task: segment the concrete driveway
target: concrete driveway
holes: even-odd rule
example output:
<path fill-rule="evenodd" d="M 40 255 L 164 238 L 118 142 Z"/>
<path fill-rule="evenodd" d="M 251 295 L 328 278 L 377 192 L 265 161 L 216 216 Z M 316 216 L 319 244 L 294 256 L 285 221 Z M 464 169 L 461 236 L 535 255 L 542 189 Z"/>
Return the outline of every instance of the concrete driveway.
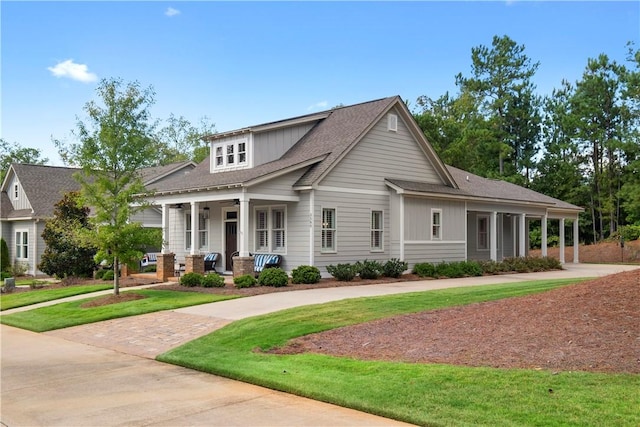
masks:
<path fill-rule="evenodd" d="M 309 426 L 404 425 L 394 421 L 323 403 L 154 361 L 155 355 L 209 332 L 233 320 L 297 306 L 364 296 L 384 295 L 425 290 L 550 278 L 593 277 L 640 268 L 635 266 L 567 264 L 565 270 L 554 272 L 412 282 L 364 286 L 319 289 L 264 295 L 103 322 L 39 334 L 1 325 L 1 422 L 8 426 L 150 426 L 154 425 L 261 426 Z"/>

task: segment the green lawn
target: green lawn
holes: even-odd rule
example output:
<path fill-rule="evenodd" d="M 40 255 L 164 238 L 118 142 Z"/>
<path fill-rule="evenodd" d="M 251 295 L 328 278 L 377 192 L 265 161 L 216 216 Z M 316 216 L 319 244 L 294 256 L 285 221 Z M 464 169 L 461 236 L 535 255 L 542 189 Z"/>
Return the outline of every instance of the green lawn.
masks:
<path fill-rule="evenodd" d="M 131 316 L 153 312 L 167 310 L 236 298 L 237 296 L 218 295 L 201 293 L 146 289 L 131 291 L 145 296 L 146 298 L 132 301 L 90 308 L 82 308 L 81 305 L 92 298 L 69 302 L 17 313 L 0 316 L 0 323 L 37 332 L 41 332 L 123 317 Z"/>
<path fill-rule="evenodd" d="M 389 316 L 540 292 L 570 283 L 565 280 L 461 288 L 381 297 L 354 299 L 298 308 L 238 321 L 210 334 L 159 356 L 159 360 L 272 388 L 420 425 L 577 425 L 640 426 L 640 376 L 596 374 L 581 372 L 563 372 L 556 374 L 542 370 L 475 368 L 446 365 L 362 361 L 314 354 L 290 355 L 274 355 L 262 353 L 256 349 L 266 350 L 285 343 L 289 339 L 311 333 Z"/>
<path fill-rule="evenodd" d="M 26 306 L 67 297 L 109 289 L 114 285 L 106 284 L 100 284 L 98 285 L 74 286 L 52 289 L 13 293 L 11 294 L 3 294 L 0 298 L 0 310 L 6 310 L 18 307 Z"/>

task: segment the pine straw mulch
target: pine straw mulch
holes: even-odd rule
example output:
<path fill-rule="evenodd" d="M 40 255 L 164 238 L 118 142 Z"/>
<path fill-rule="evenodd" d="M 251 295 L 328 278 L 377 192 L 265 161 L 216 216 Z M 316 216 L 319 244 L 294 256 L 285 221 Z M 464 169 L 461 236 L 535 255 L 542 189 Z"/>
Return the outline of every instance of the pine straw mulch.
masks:
<path fill-rule="evenodd" d="M 528 296 L 392 317 L 297 338 L 284 347 L 273 351 L 282 354 L 290 354 L 310 352 L 360 359 L 398 361 L 414 363 L 438 363 L 501 368 L 545 369 L 555 371 L 584 371 L 618 373 L 640 373 L 640 269 Z"/>

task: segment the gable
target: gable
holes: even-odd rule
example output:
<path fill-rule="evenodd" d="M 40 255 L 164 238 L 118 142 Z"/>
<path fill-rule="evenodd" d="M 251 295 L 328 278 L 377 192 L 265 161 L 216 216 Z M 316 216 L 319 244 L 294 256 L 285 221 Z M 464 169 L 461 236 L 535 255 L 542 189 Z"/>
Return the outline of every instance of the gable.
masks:
<path fill-rule="evenodd" d="M 7 179 L 5 183 L 5 190 L 13 210 L 23 210 L 28 209 L 29 211 L 32 207 L 24 190 L 23 186 L 18 177 L 14 172 L 13 174 L 13 169 L 11 169 L 10 174 Z"/>
<path fill-rule="evenodd" d="M 394 107 L 386 114 L 381 117 L 376 123 L 364 136 L 328 174 L 320 183 L 321 186 L 334 187 L 343 187 L 385 191 L 386 187 L 384 182 L 385 178 L 394 177 L 440 185 L 445 185 L 432 162 L 427 156 L 421 144 L 415 139 L 402 115 Z M 389 115 L 396 118 L 391 121 L 396 124 L 396 130 L 389 130 Z"/>

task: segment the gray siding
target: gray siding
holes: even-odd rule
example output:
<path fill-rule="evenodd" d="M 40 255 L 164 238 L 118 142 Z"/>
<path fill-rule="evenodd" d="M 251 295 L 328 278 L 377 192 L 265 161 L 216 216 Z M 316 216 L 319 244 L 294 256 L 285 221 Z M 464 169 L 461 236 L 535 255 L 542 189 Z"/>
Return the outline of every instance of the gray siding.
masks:
<path fill-rule="evenodd" d="M 416 263 L 429 262 L 435 264 L 443 262 L 464 261 L 466 258 L 464 242 L 422 242 L 418 243 L 407 243 L 405 246 L 405 260 L 409 265 L 410 271 Z"/>
<path fill-rule="evenodd" d="M 320 184 L 324 186 L 337 187 L 346 187 L 373 190 L 386 190 L 383 179 L 401 177 L 405 180 L 412 180 L 439 184 L 443 183 L 432 165 L 399 116 L 397 132 L 387 131 L 387 119 L 385 115 L 345 157 L 328 175 Z"/>
<path fill-rule="evenodd" d="M 142 211 L 138 212 L 131 217 L 131 222 L 137 222 L 141 223 L 143 227 L 162 227 L 162 214 L 160 209 L 154 208 L 149 208 Z"/>
<path fill-rule="evenodd" d="M 440 209 L 442 213 L 442 238 L 438 241 L 464 241 L 465 237 L 465 231 L 464 227 L 465 217 L 465 202 L 432 199 L 415 197 L 405 197 L 404 219 L 405 217 L 404 235 L 405 241 L 428 241 L 432 240 L 431 231 L 431 215 L 432 209 Z"/>
<path fill-rule="evenodd" d="M 299 179 L 306 170 L 305 168 L 292 172 L 271 180 L 249 187 L 249 193 L 252 198 L 263 196 L 267 198 L 275 196 L 297 197 L 299 193 L 292 189 L 293 184 Z"/>
<path fill-rule="evenodd" d="M 15 174 L 10 178 L 7 189 L 7 193 L 15 210 L 28 209 L 33 209 L 27 197 L 19 180 Z M 15 197 L 15 188 L 13 187 L 17 184 L 18 186 L 18 198 Z"/>
<path fill-rule="evenodd" d="M 327 265 L 341 263 L 352 263 L 362 259 L 385 261 L 390 258 L 389 230 L 390 218 L 389 200 L 388 195 L 372 195 L 359 193 L 326 191 L 316 191 L 314 215 L 315 227 L 314 240 L 315 265 L 325 274 Z M 322 208 L 336 208 L 336 253 L 323 253 L 321 249 L 322 242 L 321 237 L 322 230 L 321 228 Z M 384 245 L 382 253 L 371 251 L 370 242 L 370 223 L 372 210 L 383 210 L 384 224 L 383 235 Z"/>
<path fill-rule="evenodd" d="M 266 163 L 278 159 L 285 153 L 313 127 L 316 123 L 305 123 L 303 124 L 282 129 L 278 129 L 254 134 L 254 145 L 253 149 L 254 157 L 254 166 Z"/>

